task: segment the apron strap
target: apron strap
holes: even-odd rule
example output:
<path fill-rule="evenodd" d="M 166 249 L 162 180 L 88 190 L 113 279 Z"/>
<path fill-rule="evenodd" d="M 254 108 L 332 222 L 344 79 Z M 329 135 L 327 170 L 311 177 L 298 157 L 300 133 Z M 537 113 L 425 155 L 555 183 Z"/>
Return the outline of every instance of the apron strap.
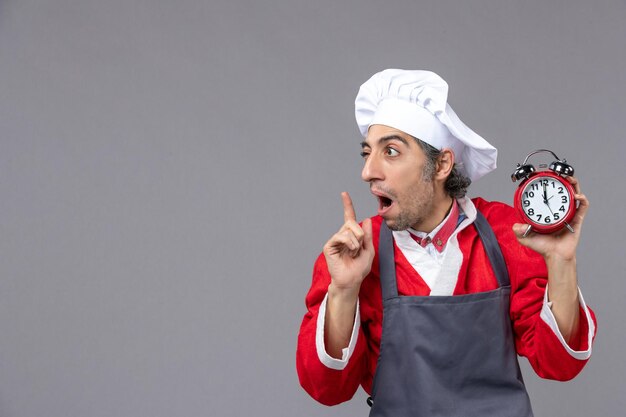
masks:
<path fill-rule="evenodd" d="M 483 215 L 477 210 L 477 216 L 474 224 L 477 230 L 489 259 L 497 280 L 499 287 L 505 287 L 510 286 L 510 281 L 508 272 L 504 258 L 502 254 L 501 249 L 494 233 L 491 227 Z"/>
<path fill-rule="evenodd" d="M 379 268 L 383 302 L 385 300 L 397 297 L 398 295 L 396 279 L 395 261 L 394 252 L 393 237 L 391 231 L 383 220 L 381 224 L 379 239 Z"/>
<path fill-rule="evenodd" d="M 393 237 L 391 231 L 383 220 L 381 224 L 379 239 L 379 267 L 383 302 L 384 301 L 398 296 L 395 265 Z M 496 237 L 491 227 L 483 215 L 477 210 L 477 217 L 473 224 L 476 228 L 497 280 L 499 287 L 506 287 L 510 285 L 510 280 L 506 264 Z"/>

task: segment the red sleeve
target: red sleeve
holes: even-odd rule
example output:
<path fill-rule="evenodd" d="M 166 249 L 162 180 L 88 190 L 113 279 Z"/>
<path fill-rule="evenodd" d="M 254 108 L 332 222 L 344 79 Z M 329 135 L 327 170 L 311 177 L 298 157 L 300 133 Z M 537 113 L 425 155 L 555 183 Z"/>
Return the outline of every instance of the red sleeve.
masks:
<path fill-rule="evenodd" d="M 326 295 L 330 279 L 325 260 L 323 254 L 318 257 L 314 267 L 312 285 L 305 299 L 307 310 L 302 322 L 299 333 L 296 357 L 296 365 L 300 383 L 305 390 L 316 400 L 325 405 L 334 405 L 351 399 L 359 386 L 367 368 L 367 354 L 363 331 L 360 328 L 355 349 L 346 366 L 343 370 L 335 370 L 327 367 L 319 359 L 316 347 L 316 335 L 317 321 L 320 305 Z"/>
<path fill-rule="evenodd" d="M 547 268 L 541 255 L 519 244 L 512 230 L 512 224 L 520 222 L 513 208 L 502 203 L 489 203 L 479 199 L 475 203 L 477 208 L 485 215 L 492 227 L 501 247 L 511 279 L 511 299 L 510 314 L 513 325 L 517 353 L 527 358 L 535 372 L 542 378 L 564 381 L 574 378 L 585 366 L 588 360 L 575 358 L 568 352 L 549 325 L 540 317 L 547 283 Z M 587 335 L 589 327 L 585 312 L 581 309 L 579 330 L 568 346 L 576 352 L 587 350 Z M 594 312 L 588 309 L 595 326 L 596 322 Z"/>

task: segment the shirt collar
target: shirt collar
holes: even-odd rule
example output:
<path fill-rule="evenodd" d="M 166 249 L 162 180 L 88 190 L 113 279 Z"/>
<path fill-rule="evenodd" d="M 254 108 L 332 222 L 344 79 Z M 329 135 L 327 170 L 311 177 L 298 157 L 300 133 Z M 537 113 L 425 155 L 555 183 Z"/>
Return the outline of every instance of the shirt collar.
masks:
<path fill-rule="evenodd" d="M 430 233 L 420 232 L 410 228 L 408 230 L 410 235 L 420 246 L 424 247 L 432 243 L 436 250 L 441 253 L 444 249 L 449 239 L 459 224 L 459 207 L 456 199 L 453 199 L 452 206 L 446 218 L 432 231 Z"/>

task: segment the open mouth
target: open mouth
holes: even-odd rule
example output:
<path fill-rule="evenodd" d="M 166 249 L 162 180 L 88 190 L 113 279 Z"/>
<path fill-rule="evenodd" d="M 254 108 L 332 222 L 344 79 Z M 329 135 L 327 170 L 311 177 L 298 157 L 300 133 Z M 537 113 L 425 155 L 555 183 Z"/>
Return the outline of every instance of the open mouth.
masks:
<path fill-rule="evenodd" d="M 394 205 L 394 201 L 388 194 L 383 192 L 379 190 L 372 189 L 371 191 L 373 195 L 377 198 L 379 203 L 378 214 L 382 216 L 384 214 Z"/>
<path fill-rule="evenodd" d="M 385 209 L 392 205 L 392 201 L 390 198 L 383 196 L 378 196 L 379 203 L 379 207 L 384 210 Z"/>

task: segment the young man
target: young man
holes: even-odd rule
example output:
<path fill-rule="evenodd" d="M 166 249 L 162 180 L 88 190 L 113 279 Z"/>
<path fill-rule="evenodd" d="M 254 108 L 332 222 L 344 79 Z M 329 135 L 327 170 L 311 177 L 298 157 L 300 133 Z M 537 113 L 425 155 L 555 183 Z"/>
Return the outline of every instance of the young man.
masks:
<path fill-rule="evenodd" d="M 470 182 L 495 169 L 497 150 L 462 123 L 447 103 L 447 83 L 436 74 L 426 71 L 384 70 L 362 85 L 356 99 L 356 119 L 362 134 L 363 175 L 378 203 L 378 215 L 358 224 L 349 194 L 343 192 L 344 224 L 326 244 L 315 265 L 312 286 L 306 298 L 307 309 L 298 340 L 297 367 L 301 385 L 315 399 L 330 406 L 350 399 L 360 384 L 370 394 L 371 416 L 519 416 L 533 416 L 517 361 L 517 355 L 526 356 L 539 377 L 568 381 L 579 373 L 590 356 L 595 329 L 595 316 L 586 306 L 576 282 L 576 250 L 588 204 L 576 179 L 571 179 L 579 206 L 572 224 L 574 234 L 565 229 L 552 235 L 526 234 L 513 209 L 505 204 L 464 197 Z"/>

